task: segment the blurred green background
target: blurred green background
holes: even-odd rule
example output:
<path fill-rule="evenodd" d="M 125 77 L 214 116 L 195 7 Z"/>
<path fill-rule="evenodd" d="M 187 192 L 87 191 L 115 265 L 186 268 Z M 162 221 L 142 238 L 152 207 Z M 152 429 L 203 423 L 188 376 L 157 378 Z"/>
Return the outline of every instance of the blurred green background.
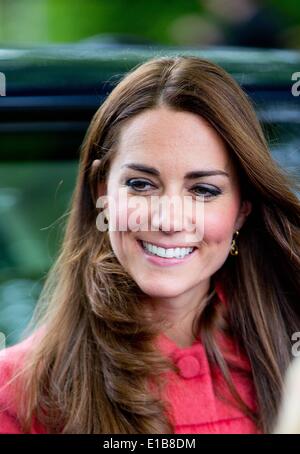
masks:
<path fill-rule="evenodd" d="M 29 321 L 48 269 L 53 262 L 62 232 L 63 214 L 66 210 L 74 185 L 77 166 L 77 161 L 63 162 L 48 161 L 42 162 L 35 161 L 21 162 L 1 162 L 0 169 L 0 332 L 5 332 L 7 345 L 14 344 Z"/>
<path fill-rule="evenodd" d="M 264 47 L 300 48 L 300 9 L 298 0 L 173 0 L 169 2 L 158 0 L 52 0 L 0 0 L 0 40 L 1 44 L 18 45 L 58 42 L 72 42 L 101 35 L 121 35 L 133 40 L 146 41 L 167 45 L 211 45 L 230 44 L 230 29 L 238 30 L 241 35 L 241 28 L 237 28 L 238 24 L 250 24 L 253 31 L 252 38 L 256 36 L 259 47 L 268 41 L 278 44 Z M 238 44 L 236 37 L 233 45 Z M 259 27 L 263 31 L 257 34 Z"/>

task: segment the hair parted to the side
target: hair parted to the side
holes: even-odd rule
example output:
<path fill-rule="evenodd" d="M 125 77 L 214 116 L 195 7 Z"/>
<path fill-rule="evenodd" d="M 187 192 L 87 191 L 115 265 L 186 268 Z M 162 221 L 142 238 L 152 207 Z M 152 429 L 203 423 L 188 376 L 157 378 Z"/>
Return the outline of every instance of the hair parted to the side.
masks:
<path fill-rule="evenodd" d="M 153 317 L 143 303 L 143 294 L 115 257 L 111 248 L 107 232 L 100 232 L 96 226 L 96 187 L 99 180 L 105 180 L 117 149 L 119 132 L 129 119 L 148 109 L 163 105 L 174 110 L 193 112 L 206 119 L 224 139 L 238 172 L 242 197 L 252 201 L 252 211 L 240 232 L 238 243 L 239 253 L 236 257 L 229 256 L 220 270 L 211 277 L 211 286 L 203 312 L 193 323 L 195 334 L 200 334 L 211 362 L 219 366 L 238 405 L 265 432 L 270 432 L 278 410 L 284 375 L 291 360 L 291 334 L 299 330 L 300 312 L 299 298 L 300 290 L 300 205 L 295 193 L 297 184 L 273 160 L 259 122 L 245 93 L 227 72 L 214 63 L 197 57 L 179 56 L 152 59 L 131 70 L 114 89 L 94 115 L 82 145 L 79 172 L 60 254 L 48 277 L 37 307 L 34 319 L 42 334 L 24 369 L 20 399 L 20 419 L 26 432 L 35 417 L 51 433 L 173 433 L 173 422 L 160 394 L 164 373 L 174 366 L 156 350 L 153 342 L 162 328 L 164 321 Z M 250 360 L 258 404 L 257 414 L 247 407 L 237 393 L 230 377 L 231 366 L 222 355 L 216 340 L 216 332 L 223 328 L 243 347 Z M 217 295 L 214 289 L 217 281 L 222 282 L 228 304 L 228 313 L 222 314 L 223 305 L 217 304 Z M 101 159 L 99 168 L 91 167 L 94 159 Z"/>

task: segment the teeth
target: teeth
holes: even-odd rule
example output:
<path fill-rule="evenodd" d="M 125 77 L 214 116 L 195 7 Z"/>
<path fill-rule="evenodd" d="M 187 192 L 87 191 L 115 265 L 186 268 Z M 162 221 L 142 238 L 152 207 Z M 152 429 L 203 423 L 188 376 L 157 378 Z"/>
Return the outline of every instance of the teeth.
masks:
<path fill-rule="evenodd" d="M 142 243 L 145 249 L 151 253 L 158 256 L 165 258 L 182 258 L 191 253 L 191 252 L 195 249 L 191 247 L 187 248 L 171 248 L 167 249 L 160 247 L 158 247 L 150 243 L 145 242 L 143 241 Z"/>

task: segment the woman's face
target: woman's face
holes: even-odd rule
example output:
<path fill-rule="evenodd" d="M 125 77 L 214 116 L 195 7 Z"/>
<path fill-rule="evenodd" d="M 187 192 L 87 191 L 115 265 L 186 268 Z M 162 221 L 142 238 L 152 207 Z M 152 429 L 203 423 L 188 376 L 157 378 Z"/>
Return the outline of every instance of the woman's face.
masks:
<path fill-rule="evenodd" d="M 223 141 L 214 129 L 201 117 L 192 113 L 174 111 L 165 107 L 145 111 L 130 120 L 122 127 L 117 152 L 111 166 L 106 184 L 99 184 L 98 197 L 107 194 L 110 224 L 114 218 L 117 231 L 108 231 L 112 248 L 116 257 L 142 290 L 149 296 L 165 298 L 178 296 L 197 288 L 207 287 L 211 276 L 222 266 L 229 254 L 234 231 L 240 229 L 251 208 L 250 202 L 241 202 L 237 178 L 228 153 Z M 157 205 L 152 204 L 153 196 L 158 200 L 175 200 L 179 201 L 189 200 L 186 211 L 172 208 L 166 204 L 159 210 Z M 183 257 L 184 251 L 180 250 L 180 257 L 170 258 L 178 246 L 194 247 L 192 254 Z M 168 251 L 153 248 L 146 252 L 141 241 L 155 245 L 165 245 Z M 188 173 L 214 171 L 221 173 L 214 175 L 185 177 Z M 140 200 L 143 204 L 137 218 L 133 214 L 137 206 L 129 203 Z M 129 168 L 133 164 L 150 168 L 149 172 Z M 132 218 L 137 220 L 138 227 L 132 227 Z M 166 254 L 170 257 L 161 258 L 155 254 Z M 168 217 L 169 225 L 163 225 Z"/>

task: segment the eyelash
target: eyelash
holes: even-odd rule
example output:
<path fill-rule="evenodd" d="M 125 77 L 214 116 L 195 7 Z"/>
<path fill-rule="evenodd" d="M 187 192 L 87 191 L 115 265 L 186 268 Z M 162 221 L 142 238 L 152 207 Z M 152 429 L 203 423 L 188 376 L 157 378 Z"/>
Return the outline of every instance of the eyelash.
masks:
<path fill-rule="evenodd" d="M 139 192 L 144 192 L 147 190 L 143 189 L 138 189 L 133 185 L 137 183 L 141 183 L 147 185 L 153 186 L 153 185 L 146 181 L 144 181 L 140 179 L 131 178 L 125 182 L 125 185 L 131 187 L 134 191 Z M 209 189 L 203 186 L 198 185 L 191 189 L 196 189 L 201 188 L 203 189 L 210 194 L 210 195 L 205 198 L 208 198 L 214 197 L 216 196 L 222 193 L 221 192 L 219 189 Z"/>

